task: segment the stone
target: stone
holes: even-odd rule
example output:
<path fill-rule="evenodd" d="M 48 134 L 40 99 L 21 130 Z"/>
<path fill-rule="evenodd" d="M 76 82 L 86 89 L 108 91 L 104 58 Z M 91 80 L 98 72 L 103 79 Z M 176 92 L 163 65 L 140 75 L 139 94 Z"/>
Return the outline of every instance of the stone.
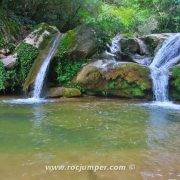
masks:
<path fill-rule="evenodd" d="M 17 53 L 15 53 L 15 54 L 7 56 L 1 59 L 1 60 L 6 68 L 10 68 L 14 67 L 14 66 L 16 63 L 17 57 Z"/>
<path fill-rule="evenodd" d="M 60 44 L 59 52 L 61 53 L 65 51 L 65 55 L 64 53 L 65 58 L 72 59 L 70 60 L 77 59 L 81 59 L 86 58 L 91 56 L 96 52 L 97 48 L 95 33 L 94 29 L 91 28 L 84 25 L 80 26 L 78 26 L 78 27 L 65 33 L 62 38 Z"/>
<path fill-rule="evenodd" d="M 73 97 L 77 97 L 81 96 L 81 91 L 79 89 L 75 88 L 58 87 L 57 87 L 54 87 L 50 88 L 47 92 L 46 97 L 49 98 L 54 98 L 65 97 L 69 98 Z"/>
<path fill-rule="evenodd" d="M 63 95 L 63 87 L 51 87 L 53 88 L 49 88 L 46 95 L 47 98 L 56 98 L 64 96 Z"/>
<path fill-rule="evenodd" d="M 152 94 L 151 86 L 150 72 L 148 67 L 134 63 L 126 62 L 118 62 L 107 60 L 98 60 L 94 62 L 89 64 L 82 68 L 82 69 L 78 74 L 76 78 L 76 83 L 80 84 L 86 91 L 86 92 L 90 92 L 95 94 L 98 95 L 107 95 L 120 97 L 131 98 L 137 97 L 138 98 L 151 98 Z"/>

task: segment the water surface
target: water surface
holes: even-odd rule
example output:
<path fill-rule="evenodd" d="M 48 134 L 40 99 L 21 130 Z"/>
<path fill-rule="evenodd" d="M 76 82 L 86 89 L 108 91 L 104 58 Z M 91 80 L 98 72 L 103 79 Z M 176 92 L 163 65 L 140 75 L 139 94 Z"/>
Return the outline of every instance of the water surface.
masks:
<path fill-rule="evenodd" d="M 0 102 L 0 173 L 1 179 L 26 180 L 42 179 L 83 180 L 117 180 L 121 179 L 125 180 L 154 179 L 180 179 L 180 174 L 179 165 L 180 159 L 179 148 L 180 140 L 180 112 L 176 109 L 170 109 L 166 108 L 141 105 L 141 102 L 135 102 L 111 99 L 85 98 L 80 99 L 73 99 L 56 101 L 52 103 L 34 104 L 24 105 L 26 104 L 11 104 Z M 136 166 L 135 170 L 115 171 L 88 171 L 78 172 L 62 171 L 50 172 L 45 169 L 46 165 L 61 165 L 59 164 L 74 165 L 127 165 L 127 167 L 132 164 Z"/>

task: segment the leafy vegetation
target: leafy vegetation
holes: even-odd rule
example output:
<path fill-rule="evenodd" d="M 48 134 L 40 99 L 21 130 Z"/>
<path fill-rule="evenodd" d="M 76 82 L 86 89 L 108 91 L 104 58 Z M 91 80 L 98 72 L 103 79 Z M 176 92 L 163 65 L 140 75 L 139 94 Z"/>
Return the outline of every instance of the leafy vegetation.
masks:
<path fill-rule="evenodd" d="M 5 69 L 3 64 L 0 60 L 0 91 L 5 89 Z"/>
<path fill-rule="evenodd" d="M 7 69 L 6 71 L 1 61 L 0 62 L 0 90 L 5 89 L 12 92 L 21 87 L 22 87 L 23 83 L 26 78 L 30 68 L 31 68 L 32 64 L 37 56 L 38 55 L 38 51 L 37 48 L 36 48 L 31 45 L 25 43 L 21 43 L 18 47 L 16 51 L 17 55 L 17 61 L 15 66 L 11 69 Z"/>
<path fill-rule="evenodd" d="M 176 67 L 174 67 L 172 71 L 172 85 L 171 83 L 172 87 L 172 92 L 173 90 L 172 94 L 173 98 L 177 100 L 180 100 L 180 67 L 178 66 Z"/>
<path fill-rule="evenodd" d="M 18 47 L 16 52 L 17 52 L 18 61 L 17 62 L 19 67 L 18 67 L 20 71 L 18 72 L 20 77 L 19 77 L 22 83 L 24 81 L 27 76 L 30 69 L 35 58 L 37 57 L 38 53 L 38 49 L 31 45 L 26 43 L 21 43 Z"/>

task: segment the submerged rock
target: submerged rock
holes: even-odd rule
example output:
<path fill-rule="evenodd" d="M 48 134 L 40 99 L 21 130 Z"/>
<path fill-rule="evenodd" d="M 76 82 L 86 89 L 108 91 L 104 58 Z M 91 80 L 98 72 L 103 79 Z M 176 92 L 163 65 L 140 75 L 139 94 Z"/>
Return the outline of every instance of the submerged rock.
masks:
<path fill-rule="evenodd" d="M 50 88 L 47 93 L 46 97 L 51 98 L 65 97 L 69 98 L 73 97 L 77 97 L 81 96 L 81 91 L 79 89 L 73 88 L 57 87 L 52 87 L 54 88 Z"/>
<path fill-rule="evenodd" d="M 82 86 L 86 91 L 92 93 L 96 95 L 106 95 L 122 97 L 129 98 L 137 97 L 140 98 L 149 98 L 151 95 L 151 80 L 149 76 L 150 73 L 148 68 L 144 66 L 133 63 L 123 62 L 119 62 L 107 60 L 98 60 L 84 67 L 79 73 L 76 78 L 76 82 Z"/>

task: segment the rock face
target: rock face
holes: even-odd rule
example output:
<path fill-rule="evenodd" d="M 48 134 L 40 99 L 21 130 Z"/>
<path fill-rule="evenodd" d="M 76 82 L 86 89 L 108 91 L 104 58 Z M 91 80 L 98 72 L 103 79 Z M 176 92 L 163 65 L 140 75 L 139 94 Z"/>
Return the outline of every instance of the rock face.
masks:
<path fill-rule="evenodd" d="M 151 54 L 154 55 L 158 50 L 162 44 L 167 38 L 173 34 L 174 33 L 162 33 L 160 34 L 154 34 L 146 35 L 142 37 L 139 38 L 143 41 L 144 41 L 148 48 Z"/>
<path fill-rule="evenodd" d="M 54 88 L 50 88 L 47 93 L 46 97 L 51 98 L 66 97 L 70 98 L 73 97 L 77 97 L 81 96 L 81 93 L 79 89 L 73 88 L 57 87 L 52 87 Z"/>
<path fill-rule="evenodd" d="M 143 98 L 149 98 L 151 95 L 151 81 L 149 75 L 149 70 L 147 67 L 133 63 L 124 62 L 124 63 L 117 62 L 108 60 L 98 60 L 84 67 L 79 73 L 76 78 L 76 82 L 82 86 L 88 93 L 88 91 L 94 94 L 101 95 L 108 95 L 129 98 L 134 98 L 132 97 Z"/>
<path fill-rule="evenodd" d="M 53 40 L 55 37 L 57 33 L 59 33 L 58 29 L 56 27 L 50 26 L 44 23 L 43 23 L 39 25 L 37 29 L 30 34 L 25 40 L 25 42 L 30 44 L 35 47 L 39 49 L 39 53 L 32 66 L 30 70 L 29 69 L 29 73 L 23 86 L 23 91 L 27 93 L 28 92 L 32 89 L 32 86 L 38 73 L 40 68 L 48 53 Z"/>
<path fill-rule="evenodd" d="M 170 86 L 170 98 L 172 98 L 174 100 L 180 101 L 180 64 L 178 65 L 173 67 L 171 70 Z"/>

